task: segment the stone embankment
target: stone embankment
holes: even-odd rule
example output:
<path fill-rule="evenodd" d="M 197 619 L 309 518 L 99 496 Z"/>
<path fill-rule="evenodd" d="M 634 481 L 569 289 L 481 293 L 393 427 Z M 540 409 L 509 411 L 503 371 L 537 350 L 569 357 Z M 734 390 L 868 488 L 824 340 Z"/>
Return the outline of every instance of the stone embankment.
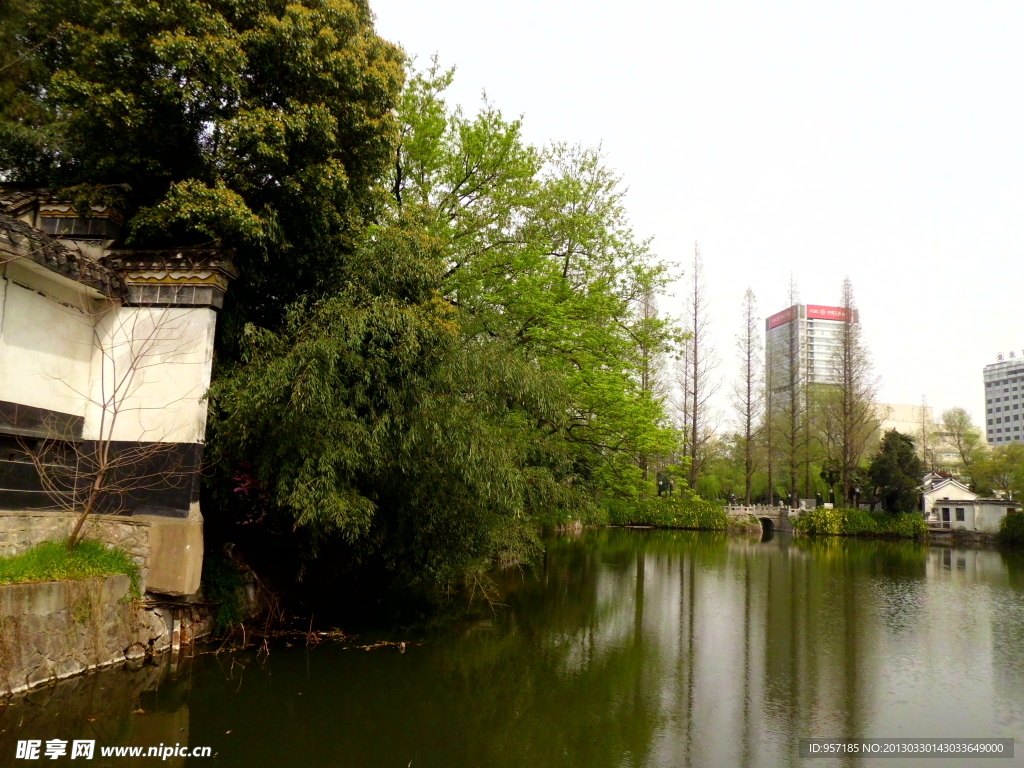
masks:
<path fill-rule="evenodd" d="M 76 581 L 29 583 L 0 585 L 0 696 L 18 693 L 91 670 L 162 652 L 211 633 L 212 621 L 205 605 L 132 599 L 130 579 L 122 574 Z"/>

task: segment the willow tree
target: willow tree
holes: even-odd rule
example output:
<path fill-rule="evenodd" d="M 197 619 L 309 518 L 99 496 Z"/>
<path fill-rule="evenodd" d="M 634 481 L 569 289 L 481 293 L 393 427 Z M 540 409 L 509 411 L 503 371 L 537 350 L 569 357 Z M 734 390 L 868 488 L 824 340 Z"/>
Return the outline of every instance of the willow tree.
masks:
<path fill-rule="evenodd" d="M 345 267 L 346 280 L 334 295 L 293 308 L 282 329 L 250 329 L 244 360 L 212 392 L 221 450 L 246 457 L 271 504 L 318 538 L 320 548 L 340 539 L 355 557 L 376 560 L 408 582 L 425 588 L 476 587 L 494 561 L 519 562 L 537 553 L 536 516 L 581 517 L 602 493 L 637 493 L 641 479 L 636 453 L 671 449 L 671 432 L 661 425 L 661 404 L 643 388 L 635 352 L 640 334 L 653 346 L 668 347 L 672 330 L 662 321 L 639 319 L 637 303 L 663 280 L 663 271 L 627 227 L 618 180 L 595 151 L 560 145 L 538 149 L 521 140 L 519 121 L 508 121 L 489 103 L 470 117 L 446 106 L 441 95 L 452 76 L 436 67 L 409 80 L 399 111 L 400 140 L 382 187 L 391 193 L 378 225 L 371 227 Z"/>

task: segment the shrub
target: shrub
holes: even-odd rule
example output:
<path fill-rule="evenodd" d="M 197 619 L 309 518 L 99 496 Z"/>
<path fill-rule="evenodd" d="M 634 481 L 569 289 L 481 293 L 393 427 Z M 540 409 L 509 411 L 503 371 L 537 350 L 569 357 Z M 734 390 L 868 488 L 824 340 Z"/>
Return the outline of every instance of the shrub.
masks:
<path fill-rule="evenodd" d="M 811 535 L 854 536 L 873 536 L 911 538 L 923 537 L 927 532 L 927 526 L 922 516 L 916 513 L 893 514 L 889 513 L 875 513 L 857 509 L 828 509 L 820 508 L 791 519 L 795 531 Z"/>
<path fill-rule="evenodd" d="M 663 496 L 655 498 L 641 499 L 636 501 L 610 500 L 603 505 L 608 513 L 609 523 L 617 525 L 650 525 L 655 527 L 712 530 L 725 530 L 728 526 L 728 516 L 720 506 L 695 496 Z"/>
<path fill-rule="evenodd" d="M 51 581 L 78 580 L 101 576 L 124 574 L 130 578 L 134 597 L 139 595 L 139 568 L 124 550 L 109 547 L 98 541 L 79 541 L 69 553 L 66 540 L 43 542 L 18 555 L 0 558 L 0 584 Z"/>
<path fill-rule="evenodd" d="M 1006 545 L 1020 547 L 1024 547 L 1024 514 L 1012 514 L 1006 516 L 1002 521 L 998 535 L 999 542 Z"/>
<path fill-rule="evenodd" d="M 233 625 L 241 622 L 243 618 L 242 609 L 241 591 L 244 586 L 244 579 L 236 564 L 227 558 L 218 556 L 209 556 L 204 559 L 202 578 L 202 591 L 205 598 L 216 605 L 213 616 L 215 632 L 220 632 L 230 629 Z"/>

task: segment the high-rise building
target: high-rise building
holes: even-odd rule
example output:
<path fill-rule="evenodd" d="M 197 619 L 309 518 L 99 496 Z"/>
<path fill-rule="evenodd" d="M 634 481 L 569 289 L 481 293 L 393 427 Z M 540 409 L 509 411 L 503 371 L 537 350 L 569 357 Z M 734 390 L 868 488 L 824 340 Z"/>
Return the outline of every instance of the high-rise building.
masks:
<path fill-rule="evenodd" d="M 838 374 L 835 364 L 835 357 L 842 344 L 842 326 L 848 319 L 848 310 L 842 307 L 796 304 L 766 319 L 766 361 L 773 391 L 779 392 L 801 384 L 838 384 Z M 859 322 L 857 310 L 853 309 L 851 322 Z"/>
<path fill-rule="evenodd" d="M 1018 358 L 1012 351 L 1007 359 L 999 354 L 998 362 L 986 365 L 983 373 L 986 403 L 986 436 L 988 444 L 997 445 L 1012 442 L 1024 442 L 1022 435 L 1022 419 L 1021 394 L 1024 389 L 1024 358 Z"/>

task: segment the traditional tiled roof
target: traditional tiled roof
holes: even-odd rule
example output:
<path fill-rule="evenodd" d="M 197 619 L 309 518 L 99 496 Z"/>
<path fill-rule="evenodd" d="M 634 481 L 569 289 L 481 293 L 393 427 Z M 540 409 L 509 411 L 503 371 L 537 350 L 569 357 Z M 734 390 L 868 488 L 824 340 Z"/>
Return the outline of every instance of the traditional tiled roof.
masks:
<path fill-rule="evenodd" d="M 27 259 L 55 273 L 90 287 L 110 297 L 123 297 L 126 292 L 125 283 L 117 272 L 67 247 L 52 237 L 5 213 L 0 213 L 0 260 Z M 1 199 L 0 206 L 7 204 Z"/>
<path fill-rule="evenodd" d="M 49 196 L 49 190 L 34 188 L 19 188 L 15 186 L 0 185 L 0 213 L 17 216 L 31 208 L 42 195 Z"/>
<path fill-rule="evenodd" d="M 230 258 L 226 258 L 224 250 L 209 248 L 176 248 L 172 249 L 138 250 L 134 249 L 113 249 L 107 252 L 103 259 L 104 264 L 117 270 L 132 271 L 189 271 L 212 270 L 218 271 L 233 279 L 237 277 L 237 272 Z"/>

